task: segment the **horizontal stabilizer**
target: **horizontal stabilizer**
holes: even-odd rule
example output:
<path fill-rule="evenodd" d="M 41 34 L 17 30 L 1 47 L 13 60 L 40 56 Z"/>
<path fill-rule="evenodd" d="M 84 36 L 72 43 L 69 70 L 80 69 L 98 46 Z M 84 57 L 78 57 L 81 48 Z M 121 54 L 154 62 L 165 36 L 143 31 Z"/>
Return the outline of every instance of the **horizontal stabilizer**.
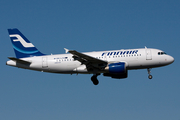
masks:
<path fill-rule="evenodd" d="M 9 59 L 22 64 L 31 64 L 31 62 L 23 60 L 16 58 L 12 57 L 8 57 Z"/>

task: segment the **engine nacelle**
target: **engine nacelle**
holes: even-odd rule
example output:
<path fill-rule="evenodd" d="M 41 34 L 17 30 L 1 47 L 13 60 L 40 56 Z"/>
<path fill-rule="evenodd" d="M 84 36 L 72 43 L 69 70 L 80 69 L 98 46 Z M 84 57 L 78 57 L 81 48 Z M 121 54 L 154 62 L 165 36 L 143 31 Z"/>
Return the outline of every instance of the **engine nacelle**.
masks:
<path fill-rule="evenodd" d="M 127 76 L 126 63 L 122 62 L 117 62 L 119 63 L 112 63 L 108 65 L 108 66 L 104 69 L 108 71 L 108 73 L 105 73 L 102 75 L 107 76 L 114 78 L 119 78 L 117 79 L 123 78 L 127 78 Z"/>
<path fill-rule="evenodd" d="M 107 69 L 109 73 L 115 74 L 119 74 L 120 73 L 121 74 L 126 72 L 126 63 L 122 62 L 117 62 L 119 63 L 112 63 L 108 65 L 105 69 L 106 71 Z"/>

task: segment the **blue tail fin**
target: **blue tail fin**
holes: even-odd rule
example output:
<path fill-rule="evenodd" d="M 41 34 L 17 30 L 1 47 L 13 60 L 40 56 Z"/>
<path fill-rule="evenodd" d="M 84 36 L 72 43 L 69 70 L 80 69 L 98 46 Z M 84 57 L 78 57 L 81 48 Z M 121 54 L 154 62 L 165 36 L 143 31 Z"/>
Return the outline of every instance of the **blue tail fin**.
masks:
<path fill-rule="evenodd" d="M 41 56 L 46 54 L 43 54 L 31 43 L 30 42 L 19 30 L 15 28 L 16 29 L 8 29 L 9 35 L 11 39 L 12 44 L 16 55 L 16 58 L 22 58 L 36 56 Z"/>

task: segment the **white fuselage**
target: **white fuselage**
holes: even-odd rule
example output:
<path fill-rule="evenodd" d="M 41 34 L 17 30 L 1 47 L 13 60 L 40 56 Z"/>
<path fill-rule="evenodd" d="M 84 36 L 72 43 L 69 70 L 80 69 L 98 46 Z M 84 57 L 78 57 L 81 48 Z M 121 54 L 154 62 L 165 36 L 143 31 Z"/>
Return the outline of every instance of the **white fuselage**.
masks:
<path fill-rule="evenodd" d="M 126 69 L 129 70 L 134 69 L 138 69 L 151 68 L 164 66 L 170 64 L 174 61 L 174 58 L 169 55 L 163 54 L 157 54 L 159 53 L 163 53 L 163 51 L 156 49 L 143 48 L 141 49 L 134 49 L 118 50 L 106 51 L 92 52 L 88 52 L 82 53 L 95 58 L 103 60 L 103 61 L 107 61 L 107 63 L 125 62 L 126 64 Z M 53 55 L 35 56 L 26 58 L 22 58 L 22 60 L 25 60 L 31 62 L 31 64 L 27 65 L 16 62 L 12 60 L 7 61 L 7 65 L 28 69 L 40 71 L 56 73 L 65 73 L 69 74 L 78 73 L 88 74 L 93 72 L 89 72 L 86 68 L 86 65 L 83 64 L 77 60 L 74 60 L 74 59 L 72 54 L 56 54 L 58 55 Z M 105 69 L 100 71 L 97 72 L 99 73 L 106 73 Z"/>

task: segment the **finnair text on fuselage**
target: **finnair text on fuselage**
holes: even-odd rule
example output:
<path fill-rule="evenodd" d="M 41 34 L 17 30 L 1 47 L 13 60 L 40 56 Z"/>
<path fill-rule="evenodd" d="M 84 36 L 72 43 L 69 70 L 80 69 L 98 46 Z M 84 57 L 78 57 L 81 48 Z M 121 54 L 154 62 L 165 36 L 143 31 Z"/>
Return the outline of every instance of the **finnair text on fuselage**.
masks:
<path fill-rule="evenodd" d="M 138 50 L 134 50 L 132 51 L 124 51 L 110 52 L 106 52 L 102 53 L 102 56 L 107 55 L 105 56 L 118 55 L 133 54 L 138 54 Z"/>

